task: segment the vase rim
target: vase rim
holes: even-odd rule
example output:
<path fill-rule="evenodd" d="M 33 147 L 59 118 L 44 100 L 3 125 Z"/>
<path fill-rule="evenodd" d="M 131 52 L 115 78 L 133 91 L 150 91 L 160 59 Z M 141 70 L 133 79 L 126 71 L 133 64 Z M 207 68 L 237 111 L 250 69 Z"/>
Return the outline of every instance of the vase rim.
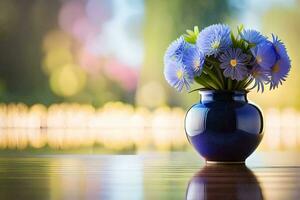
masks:
<path fill-rule="evenodd" d="M 247 91 L 235 90 L 228 91 L 224 90 L 201 90 L 200 92 L 199 90 L 200 96 L 200 101 L 202 102 L 206 102 L 229 101 L 233 101 L 248 102 L 247 97 Z"/>
<path fill-rule="evenodd" d="M 218 90 L 204 89 L 200 89 L 199 92 L 199 94 L 230 94 L 234 95 L 232 94 L 239 95 L 245 95 L 250 91 L 246 90 Z"/>

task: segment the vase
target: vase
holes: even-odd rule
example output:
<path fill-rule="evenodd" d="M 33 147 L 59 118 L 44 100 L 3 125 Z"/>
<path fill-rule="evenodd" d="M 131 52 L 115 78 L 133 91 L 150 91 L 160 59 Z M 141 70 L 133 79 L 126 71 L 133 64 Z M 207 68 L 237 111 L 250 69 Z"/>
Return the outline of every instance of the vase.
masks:
<path fill-rule="evenodd" d="M 263 136 L 263 116 L 261 110 L 255 105 L 247 101 L 247 91 L 224 91 L 204 90 L 200 92 L 201 97 L 200 102 L 194 105 L 187 111 L 185 119 L 185 129 L 186 135 L 189 141 L 199 154 L 205 158 L 206 162 L 213 163 L 244 163 L 246 159 L 258 146 Z"/>

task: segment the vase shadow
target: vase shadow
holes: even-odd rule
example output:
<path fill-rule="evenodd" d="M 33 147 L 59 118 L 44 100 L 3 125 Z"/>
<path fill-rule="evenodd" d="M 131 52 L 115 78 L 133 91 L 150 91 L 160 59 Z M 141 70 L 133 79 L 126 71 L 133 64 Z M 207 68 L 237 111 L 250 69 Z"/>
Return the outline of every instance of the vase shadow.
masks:
<path fill-rule="evenodd" d="M 259 200 L 264 199 L 262 190 L 260 184 L 255 175 L 251 170 L 244 165 L 206 165 L 192 177 L 188 184 L 186 192 L 186 199 L 189 200 L 220 199 L 224 200 L 228 199 L 232 200 L 237 199 L 248 200 Z"/>

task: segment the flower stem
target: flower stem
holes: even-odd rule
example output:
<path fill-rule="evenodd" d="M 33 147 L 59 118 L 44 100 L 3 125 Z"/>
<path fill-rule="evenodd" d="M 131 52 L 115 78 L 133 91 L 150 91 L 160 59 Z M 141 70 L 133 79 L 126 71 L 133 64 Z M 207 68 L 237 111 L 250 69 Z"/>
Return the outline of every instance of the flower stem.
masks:
<path fill-rule="evenodd" d="M 219 78 L 222 84 L 222 88 L 225 88 L 225 83 L 223 74 L 219 66 L 218 64 L 218 66 L 214 66 L 214 68 L 215 68 Z"/>
<path fill-rule="evenodd" d="M 225 87 L 225 82 L 224 78 L 225 79 L 222 72 L 220 68 L 220 63 L 214 59 L 208 58 L 206 58 L 206 60 L 212 67 L 217 74 L 219 82 L 221 82 L 221 86 L 223 86 L 220 88 L 224 89 Z"/>
<path fill-rule="evenodd" d="M 254 79 L 250 79 L 243 85 L 243 89 L 245 89 L 251 84 Z"/>
<path fill-rule="evenodd" d="M 222 89 L 222 84 L 216 75 L 206 66 L 203 68 L 203 72 L 205 73 L 215 82 L 219 89 Z"/>
<path fill-rule="evenodd" d="M 245 88 L 243 87 L 249 79 L 248 78 L 248 77 L 238 82 L 236 83 L 238 84 L 236 84 L 234 89 L 237 90 L 242 90 Z"/>
<path fill-rule="evenodd" d="M 195 81 L 199 84 L 206 88 L 211 89 L 215 89 L 212 87 L 204 80 L 203 75 L 202 73 L 202 75 L 194 78 Z"/>
<path fill-rule="evenodd" d="M 229 78 L 227 80 L 227 90 L 232 90 L 232 80 L 233 79 Z"/>
<path fill-rule="evenodd" d="M 214 65 L 219 65 L 219 62 L 214 60 L 215 59 L 212 59 L 208 57 L 205 59 L 205 60 L 211 64 Z"/>
<path fill-rule="evenodd" d="M 207 74 L 204 73 L 200 76 L 203 76 L 203 78 L 206 83 L 207 84 L 212 88 L 210 89 L 215 89 L 216 90 L 220 89 L 218 85 L 215 81 L 212 80 L 211 76 L 210 76 Z"/>

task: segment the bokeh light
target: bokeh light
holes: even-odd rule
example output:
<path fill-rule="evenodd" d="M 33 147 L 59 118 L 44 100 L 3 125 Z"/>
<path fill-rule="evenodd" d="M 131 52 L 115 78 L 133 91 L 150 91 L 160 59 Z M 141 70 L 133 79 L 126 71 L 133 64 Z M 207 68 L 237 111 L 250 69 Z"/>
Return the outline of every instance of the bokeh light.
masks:
<path fill-rule="evenodd" d="M 102 24 L 106 21 L 110 19 L 113 15 L 113 5 L 114 1 L 108 0 L 101 0 L 103 1 L 95 0 L 88 0 L 87 4 L 86 5 L 86 12 L 88 17 L 92 23 L 96 26 L 98 26 Z"/>
<path fill-rule="evenodd" d="M 66 1 L 61 8 L 58 18 L 59 20 L 59 24 L 60 26 L 65 32 L 72 33 L 74 26 L 77 20 L 78 20 L 85 16 L 84 1 L 76 0 L 72 0 L 74 1 Z"/>
<path fill-rule="evenodd" d="M 61 104 L 54 104 L 49 107 L 39 104 L 29 107 L 23 104 L 0 104 L 0 148 L 5 149 L 21 149 L 32 148 L 37 149 L 46 147 L 48 145 L 50 148 L 57 149 L 95 148 L 100 145 L 103 149 L 117 151 L 127 149 L 131 151 L 168 150 L 185 150 L 191 148 L 184 133 L 183 123 L 185 112 L 182 108 L 159 107 L 153 110 L 148 109 L 144 107 L 137 107 L 119 102 L 109 102 L 102 107 L 96 108 L 88 104 L 65 103 Z M 265 135 L 260 146 L 257 151 L 291 150 L 290 151 L 300 150 L 300 113 L 294 109 L 288 108 L 281 111 L 273 108 L 265 110 Z"/>
<path fill-rule="evenodd" d="M 85 86 L 86 80 L 86 76 L 78 66 L 69 64 L 69 65 L 62 66 L 62 67 L 53 71 L 50 78 L 50 83 L 51 87 L 56 94 L 62 96 L 71 96 L 77 93 Z"/>
<path fill-rule="evenodd" d="M 199 101 L 198 93 L 178 93 L 169 87 L 163 77 L 163 56 L 168 44 L 186 30 L 198 25 L 200 29 L 212 23 L 227 23 L 233 28 L 244 22 L 245 27 L 255 28 L 264 33 L 276 32 L 286 45 L 292 60 L 292 70 L 286 82 L 277 90 L 261 94 L 254 91 L 248 94 L 248 99 L 261 106 L 265 117 L 265 136 L 258 150 L 299 150 L 300 138 L 300 102 L 299 77 L 298 79 L 300 58 L 298 53 L 300 26 L 299 2 L 292 0 L 268 0 L 262 3 L 258 0 L 240 1 L 236 0 L 218 1 L 177 1 L 167 0 L 163 1 L 145 0 L 66 0 L 34 1 L 0 0 L 0 40 L 1 44 L 0 65 L 0 146 L 4 149 L 40 149 L 45 148 L 64 149 L 99 147 L 104 149 L 141 151 L 157 149 L 161 150 L 184 149 L 188 147 L 183 128 L 184 113 L 190 106 Z"/>
<path fill-rule="evenodd" d="M 125 91 L 135 91 L 137 84 L 137 79 L 138 69 L 141 64 L 142 46 L 129 36 L 122 34 L 123 30 L 123 26 L 119 27 L 114 25 L 125 23 L 129 16 L 136 13 L 128 12 L 115 5 L 121 4 L 117 1 L 93 1 L 95 0 L 79 1 L 65 1 L 60 8 L 58 16 L 58 21 L 59 29 L 51 30 L 44 38 L 43 47 L 45 54 L 43 62 L 43 68 L 50 79 L 50 87 L 55 94 L 59 96 L 68 97 L 79 95 L 84 87 L 88 88 L 92 88 L 91 82 L 84 81 L 89 78 L 112 81 Z M 131 8 L 127 3 L 123 3 L 127 8 Z M 131 48 L 130 56 L 126 49 Z"/>
<path fill-rule="evenodd" d="M 68 64 L 73 62 L 73 59 L 72 54 L 69 49 L 63 48 L 57 48 L 53 50 L 48 52 L 44 60 L 43 67 L 46 72 L 46 73 L 50 74 L 57 69 L 58 69 Z"/>

